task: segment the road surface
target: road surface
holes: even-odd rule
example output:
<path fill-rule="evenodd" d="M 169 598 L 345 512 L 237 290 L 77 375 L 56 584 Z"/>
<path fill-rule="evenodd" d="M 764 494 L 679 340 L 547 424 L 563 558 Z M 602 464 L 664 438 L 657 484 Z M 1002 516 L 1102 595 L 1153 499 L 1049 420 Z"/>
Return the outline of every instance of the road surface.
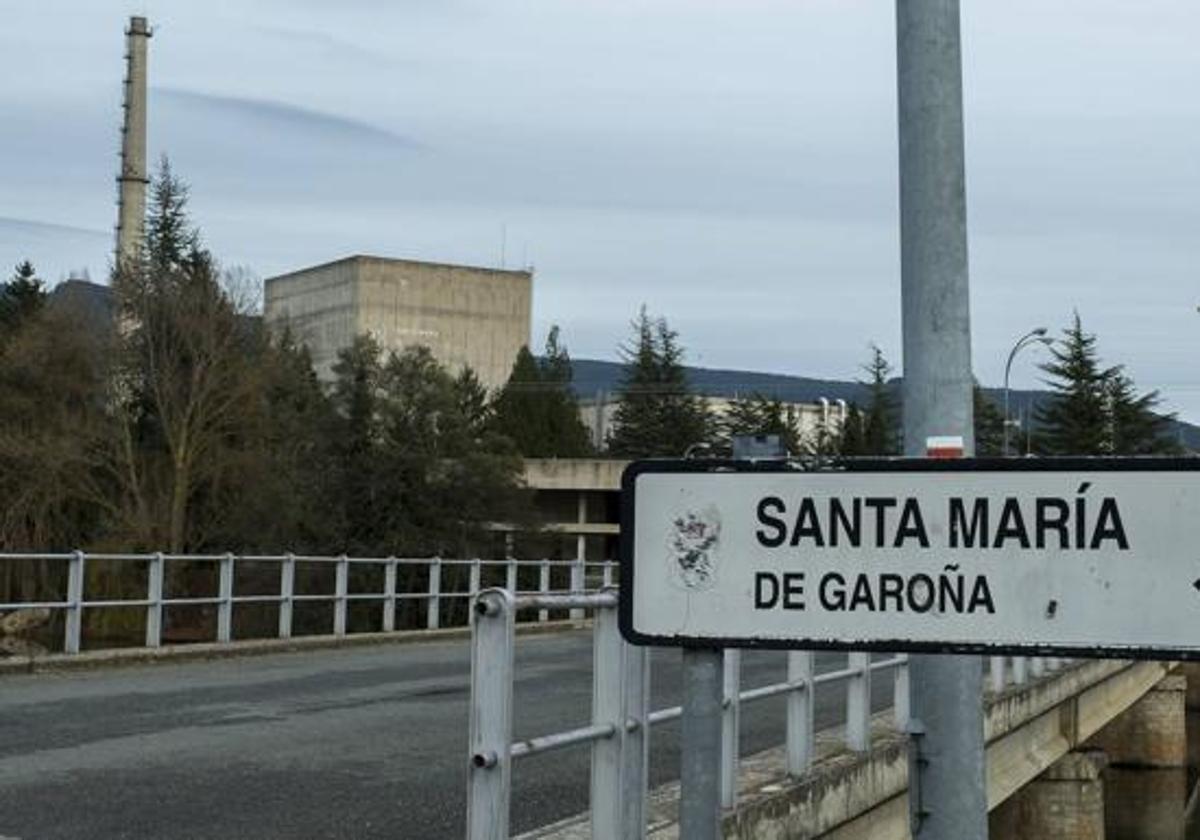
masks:
<path fill-rule="evenodd" d="M 470 657 L 466 641 L 411 645 L 389 645 L 93 671 L 0 677 L 0 837 L 33 840 L 128 838 L 171 840 L 307 838 L 418 840 L 463 837 L 465 822 L 465 779 Z M 591 697 L 591 632 L 521 638 L 518 643 L 514 726 L 517 739 L 587 724 Z M 512 826 L 514 833 L 584 810 L 587 806 L 588 750 L 577 748 L 519 760 L 514 771 Z M 743 709 L 742 753 L 747 754 L 783 742 L 783 701 L 774 698 Z M 651 744 L 651 774 L 654 784 L 678 777 L 678 723 L 655 727 Z M 679 652 L 662 650 L 653 654 L 653 708 L 679 704 Z M 744 688 L 783 679 L 784 654 L 748 652 L 743 657 Z M 844 687 L 823 685 L 818 691 L 817 726 L 841 719 Z M 884 673 L 875 681 L 877 707 L 890 698 L 891 677 Z M 843 666 L 844 655 L 818 655 L 818 671 Z"/>

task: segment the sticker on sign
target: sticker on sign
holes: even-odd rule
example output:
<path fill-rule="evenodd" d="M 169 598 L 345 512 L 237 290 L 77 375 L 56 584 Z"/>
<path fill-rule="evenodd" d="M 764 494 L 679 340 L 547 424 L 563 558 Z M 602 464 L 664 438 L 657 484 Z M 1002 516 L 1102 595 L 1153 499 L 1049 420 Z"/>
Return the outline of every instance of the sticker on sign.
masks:
<path fill-rule="evenodd" d="M 905 459 L 849 461 L 835 469 L 811 471 L 783 461 L 644 461 L 631 464 L 622 478 L 621 630 L 634 644 L 959 651 L 1200 658 L 1200 459 L 1140 459 Z"/>

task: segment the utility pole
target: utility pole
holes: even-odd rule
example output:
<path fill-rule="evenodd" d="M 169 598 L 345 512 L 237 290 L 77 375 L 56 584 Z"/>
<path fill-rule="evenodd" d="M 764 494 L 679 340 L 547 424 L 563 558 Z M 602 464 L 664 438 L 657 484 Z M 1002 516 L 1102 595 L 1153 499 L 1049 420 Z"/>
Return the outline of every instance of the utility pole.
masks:
<path fill-rule="evenodd" d="M 959 0 L 896 0 L 898 89 L 905 454 L 924 457 L 928 438 L 938 436 L 962 436 L 964 457 L 974 454 L 969 312 Z M 987 818 L 982 707 L 982 669 L 979 657 L 918 655 L 910 663 L 911 758 L 909 795 L 913 840 L 984 840 L 987 836 Z"/>

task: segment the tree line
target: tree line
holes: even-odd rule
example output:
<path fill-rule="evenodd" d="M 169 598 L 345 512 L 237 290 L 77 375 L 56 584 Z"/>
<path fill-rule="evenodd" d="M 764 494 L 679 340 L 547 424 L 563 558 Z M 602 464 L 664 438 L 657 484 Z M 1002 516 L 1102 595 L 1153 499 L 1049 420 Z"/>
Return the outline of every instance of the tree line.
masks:
<path fill-rule="evenodd" d="M 613 427 L 606 440 L 608 454 L 623 457 L 680 457 L 690 453 L 729 455 L 734 436 L 777 435 L 788 453 L 795 456 L 896 456 L 904 450 L 899 394 L 901 386 L 882 350 L 872 343 L 858 383 L 865 399 L 848 403 L 844 417 L 821 418 L 816 424 L 804 423 L 796 407 L 765 393 L 748 393 L 721 402 L 720 410 L 689 386 L 678 334 L 663 318 L 652 318 L 644 308 L 632 325 L 633 340 L 622 348 L 624 366 Z M 1156 391 L 1140 393 L 1122 365 L 1103 366 L 1098 352 L 1096 335 L 1086 332 L 1077 312 L 1058 340 L 1048 342 L 1050 359 L 1039 366 L 1050 393 L 1038 402 L 1025 425 L 1009 418 L 1010 453 L 1003 452 L 1006 419 L 1002 409 L 976 384 L 973 390 L 976 456 L 1023 454 L 1050 456 L 1167 455 L 1183 451 L 1171 434 L 1172 414 L 1160 412 L 1161 395 Z"/>
<path fill-rule="evenodd" d="M 536 531 L 536 511 L 522 481 L 522 457 L 576 457 L 597 454 L 571 387 L 571 361 L 558 329 L 552 328 L 540 357 L 523 347 L 505 387 L 489 395 L 471 370 L 449 372 L 422 346 L 391 352 L 364 335 L 339 354 L 330 384 L 318 381 L 306 348 L 288 329 L 268 329 L 207 248 L 188 214 L 188 189 L 164 160 L 151 185 L 145 244 L 139 257 L 112 274 L 115 311 L 108 323 L 52 300 L 27 261 L 0 292 L 0 551 L 68 550 L 204 552 L 453 555 L 502 551 L 495 523 Z M 851 456 L 899 454 L 902 440 L 896 381 L 882 350 L 872 345 L 863 372 L 864 397 L 839 421 L 805 426 L 795 407 L 764 393 L 741 394 L 719 412 L 689 384 L 679 334 L 643 308 L 632 324 L 612 427 L 599 449 L 612 457 L 679 457 L 688 452 L 728 454 L 734 436 L 776 434 L 792 455 Z M 1076 315 L 1042 367 L 1052 394 L 1038 406 L 1029 448 L 1041 455 L 1106 455 L 1174 452 L 1156 391 L 1140 395 L 1123 367 L 1101 365 L 1095 340 Z M 983 391 L 976 389 L 977 454 L 999 454 L 1005 419 Z M 37 575 L 23 575 L 5 586 L 12 597 L 32 596 L 46 587 Z"/>

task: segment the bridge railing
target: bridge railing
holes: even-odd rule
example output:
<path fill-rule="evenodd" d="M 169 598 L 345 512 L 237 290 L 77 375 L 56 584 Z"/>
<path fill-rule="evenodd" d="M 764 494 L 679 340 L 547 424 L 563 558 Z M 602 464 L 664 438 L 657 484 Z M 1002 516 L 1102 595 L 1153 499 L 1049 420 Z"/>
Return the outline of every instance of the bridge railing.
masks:
<path fill-rule="evenodd" d="M 513 762 L 517 759 L 566 748 L 587 746 L 591 749 L 590 816 L 592 837 L 645 838 L 648 789 L 648 760 L 651 726 L 681 717 L 681 706 L 650 710 L 650 649 L 628 645 L 619 634 L 617 614 L 618 595 L 614 587 L 592 594 L 521 594 L 498 588 L 481 591 L 474 602 L 470 712 L 467 840 L 506 840 L 508 836 Z M 816 673 L 812 651 L 786 652 L 786 681 L 750 688 L 741 687 L 741 650 L 725 649 L 720 798 L 724 809 L 736 807 L 738 792 L 739 732 L 742 707 L 770 697 L 786 697 L 785 757 L 787 774 L 800 777 L 810 769 L 814 760 L 816 691 L 819 686 L 844 685 L 843 743 L 848 750 L 864 752 L 871 748 L 872 677 L 888 673 L 892 680 L 892 719 L 896 730 L 905 731 L 908 720 L 908 657 L 901 655 L 872 660 L 870 653 L 848 653 L 845 668 Z M 528 609 L 586 609 L 593 614 L 593 686 L 591 722 L 584 727 L 513 741 L 515 623 L 518 612 Z M 1063 660 L 1019 657 L 990 657 L 989 686 L 996 691 L 1058 668 Z"/>
<path fill-rule="evenodd" d="M 0 564 L 34 561 L 66 564 L 62 596 L 55 600 L 0 603 L 0 613 L 17 610 L 44 609 L 63 614 L 62 651 L 73 655 L 84 646 L 84 610 L 145 609 L 144 642 L 147 647 L 161 647 L 164 639 L 164 611 L 171 607 L 215 606 L 216 622 L 213 642 L 234 642 L 234 610 L 251 605 L 278 605 L 277 638 L 291 638 L 295 628 L 294 613 L 296 604 L 321 603 L 333 605 L 330 633 L 337 636 L 347 635 L 349 604 L 365 602 L 380 605 L 379 628 L 386 633 L 397 629 L 397 605 L 409 601 L 425 601 L 424 627 L 435 630 L 444 624 L 446 603 L 467 602 L 487 586 L 502 580 L 506 589 L 544 594 L 574 592 L 611 585 L 616 573 L 617 563 L 574 560 L 467 559 L 290 555 L 236 555 L 108 554 L 77 551 L 58 554 L 0 554 Z M 88 597 L 88 563 L 132 564 L 145 580 L 144 597 L 120 598 Z M 212 567 L 216 573 L 216 590 L 205 593 L 168 591 L 169 566 L 186 563 Z M 275 592 L 244 593 L 234 587 L 240 565 L 277 565 Z M 296 570 L 302 566 L 332 567 L 334 571 L 331 592 L 297 592 Z M 382 569 L 382 585 L 375 591 L 351 591 L 351 568 Z M 417 568 L 425 570 L 418 588 L 405 586 L 400 571 Z M 450 586 L 448 570 L 466 569 L 466 580 Z M 542 622 L 550 620 L 550 610 L 542 607 L 531 619 Z M 569 613 L 572 618 L 582 618 L 583 610 L 576 608 Z"/>

